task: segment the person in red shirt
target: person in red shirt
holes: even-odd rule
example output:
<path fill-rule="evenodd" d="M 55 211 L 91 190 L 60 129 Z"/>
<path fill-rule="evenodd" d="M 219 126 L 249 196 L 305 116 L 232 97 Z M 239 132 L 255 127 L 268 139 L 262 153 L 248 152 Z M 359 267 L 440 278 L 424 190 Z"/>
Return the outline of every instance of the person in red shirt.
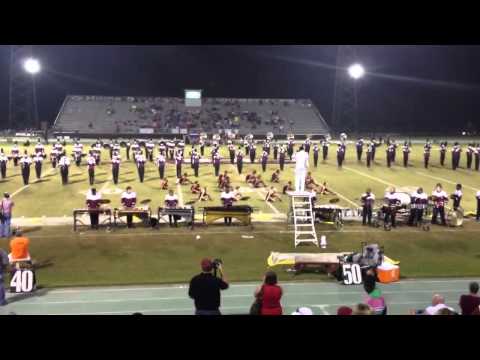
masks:
<path fill-rule="evenodd" d="M 466 295 L 462 295 L 460 298 L 459 305 L 461 309 L 463 315 L 473 315 L 475 311 L 477 313 L 480 306 L 480 296 L 478 296 L 479 286 L 478 282 L 471 282 L 469 286 L 470 294 Z"/>
<path fill-rule="evenodd" d="M 263 285 L 259 286 L 255 291 L 255 298 L 262 297 L 262 303 L 260 313 L 260 315 L 283 315 L 282 307 L 280 301 L 282 297 L 283 293 L 282 289 L 277 283 L 277 277 L 276 273 L 272 271 L 268 271 L 265 275 Z"/>

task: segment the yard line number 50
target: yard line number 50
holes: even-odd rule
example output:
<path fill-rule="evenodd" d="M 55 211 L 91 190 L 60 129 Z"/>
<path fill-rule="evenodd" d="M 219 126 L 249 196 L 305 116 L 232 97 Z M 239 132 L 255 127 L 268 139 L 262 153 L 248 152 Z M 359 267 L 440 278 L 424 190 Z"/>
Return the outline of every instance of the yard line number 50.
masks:
<path fill-rule="evenodd" d="M 357 285 L 361 284 L 363 280 L 362 277 L 361 269 L 359 264 L 343 264 L 342 268 L 343 274 L 344 284 L 347 285 Z"/>

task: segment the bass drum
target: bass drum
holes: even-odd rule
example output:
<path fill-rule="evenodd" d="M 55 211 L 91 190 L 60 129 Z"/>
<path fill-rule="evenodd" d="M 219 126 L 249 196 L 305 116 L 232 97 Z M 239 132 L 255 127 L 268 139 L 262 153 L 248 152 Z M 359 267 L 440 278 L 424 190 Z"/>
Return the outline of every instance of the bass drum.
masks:
<path fill-rule="evenodd" d="M 405 193 L 396 193 L 396 196 L 400 199 L 402 207 L 403 206 L 409 206 L 411 203 L 411 198 L 409 194 Z"/>
<path fill-rule="evenodd" d="M 463 224 L 464 217 L 463 215 L 463 211 L 459 209 L 457 210 L 452 210 L 448 212 L 447 217 L 447 222 L 448 226 L 453 227 L 461 227 Z"/>

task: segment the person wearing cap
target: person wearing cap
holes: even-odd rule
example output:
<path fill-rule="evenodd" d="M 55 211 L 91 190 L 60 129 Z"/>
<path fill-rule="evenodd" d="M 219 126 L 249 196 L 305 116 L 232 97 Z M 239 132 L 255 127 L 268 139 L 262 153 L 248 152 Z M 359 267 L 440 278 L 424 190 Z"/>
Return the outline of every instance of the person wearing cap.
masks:
<path fill-rule="evenodd" d="M 291 315 L 314 315 L 312 310 L 310 308 L 306 307 L 299 307 L 301 308 L 297 308 Z"/>
<path fill-rule="evenodd" d="M 191 279 L 188 293 L 190 298 L 194 300 L 195 308 L 195 315 L 222 315 L 219 309 L 221 304 L 221 291 L 228 289 L 229 285 L 226 280 L 220 263 L 218 267 L 223 277 L 217 277 L 212 274 L 213 264 L 210 259 L 203 259 L 201 262 L 201 266 L 202 272 Z"/>
<path fill-rule="evenodd" d="M 4 238 L 10 236 L 10 227 L 12 215 L 12 210 L 14 206 L 14 202 L 11 199 L 9 193 L 4 193 L 4 198 L 0 202 L 0 237 Z"/>
<path fill-rule="evenodd" d="M 256 299 L 261 298 L 261 304 L 260 315 L 282 315 L 282 307 L 280 301 L 282 297 L 283 293 L 282 289 L 278 284 L 277 277 L 276 273 L 272 271 L 268 271 L 265 275 L 263 284 L 256 289 L 254 295 Z"/>

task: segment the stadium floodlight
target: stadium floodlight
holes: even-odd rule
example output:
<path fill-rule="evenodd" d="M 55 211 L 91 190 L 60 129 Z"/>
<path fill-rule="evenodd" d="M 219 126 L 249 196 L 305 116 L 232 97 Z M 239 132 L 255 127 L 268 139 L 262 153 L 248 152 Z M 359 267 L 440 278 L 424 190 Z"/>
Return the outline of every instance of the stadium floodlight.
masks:
<path fill-rule="evenodd" d="M 24 70 L 30 74 L 34 75 L 40 72 L 41 68 L 40 62 L 36 59 L 32 58 L 29 58 L 25 60 L 23 64 Z"/>
<path fill-rule="evenodd" d="M 365 70 L 363 66 L 359 64 L 353 64 L 348 68 L 348 72 L 351 78 L 352 78 L 355 80 L 357 80 L 361 78 L 365 75 Z"/>

